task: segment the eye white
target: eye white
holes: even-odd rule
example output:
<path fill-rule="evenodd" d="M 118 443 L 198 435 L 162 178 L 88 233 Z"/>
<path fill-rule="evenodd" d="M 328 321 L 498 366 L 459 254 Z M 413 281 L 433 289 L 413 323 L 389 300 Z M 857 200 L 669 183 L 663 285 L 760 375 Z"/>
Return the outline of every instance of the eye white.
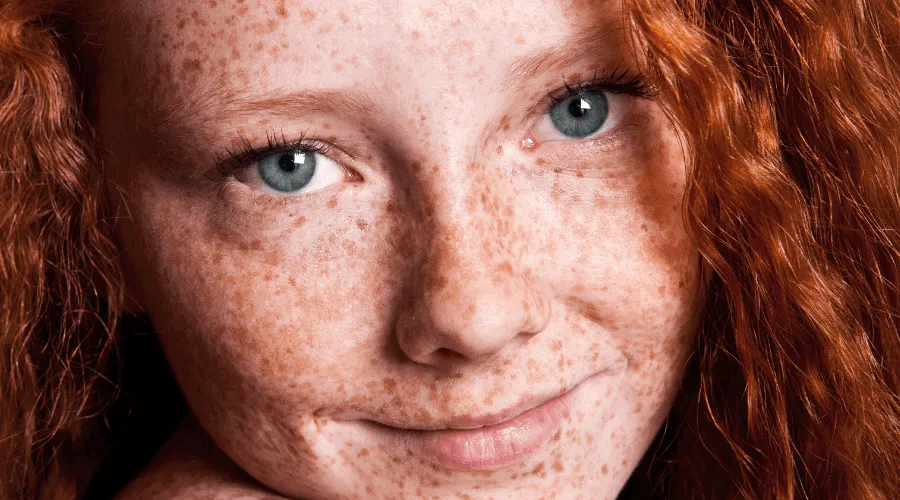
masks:
<path fill-rule="evenodd" d="M 340 182 L 345 178 L 345 170 L 333 160 L 320 153 L 299 150 L 278 152 L 267 155 L 248 167 L 237 172 L 234 177 L 241 182 L 256 190 L 275 195 L 296 195 L 312 192 Z M 292 159 L 299 169 L 310 158 L 314 158 L 314 170 L 311 177 L 304 185 L 295 189 L 280 189 L 276 187 L 280 181 L 286 180 L 293 173 L 275 168 L 279 161 Z M 280 175 L 283 179 L 277 179 Z"/>
<path fill-rule="evenodd" d="M 627 116 L 633 104 L 635 97 L 629 94 L 621 93 L 603 92 L 607 102 L 607 116 L 601 127 L 589 135 L 581 137 L 572 137 L 561 132 L 551 117 L 551 112 L 545 113 L 532 131 L 532 137 L 537 143 L 557 141 L 591 139 L 615 129 Z M 563 103 L 579 98 L 578 94 L 566 99 Z M 583 98 L 581 102 L 583 107 L 590 108 Z"/>

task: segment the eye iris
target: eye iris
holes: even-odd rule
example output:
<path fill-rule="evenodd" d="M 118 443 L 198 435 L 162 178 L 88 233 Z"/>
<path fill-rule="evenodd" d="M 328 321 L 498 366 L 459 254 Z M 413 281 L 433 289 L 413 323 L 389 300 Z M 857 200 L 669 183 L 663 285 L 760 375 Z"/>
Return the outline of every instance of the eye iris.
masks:
<path fill-rule="evenodd" d="M 550 117 L 553 124 L 561 133 L 569 137 L 578 138 L 587 137 L 599 130 L 606 121 L 608 114 L 608 102 L 604 94 L 599 92 L 583 92 L 569 98 L 554 105 L 550 111 Z"/>
<path fill-rule="evenodd" d="M 301 189 L 309 183 L 315 173 L 316 167 L 315 152 L 295 150 L 290 152 L 273 154 L 266 157 L 259 161 L 258 169 L 261 178 L 270 188 L 283 192 L 292 192 Z"/>

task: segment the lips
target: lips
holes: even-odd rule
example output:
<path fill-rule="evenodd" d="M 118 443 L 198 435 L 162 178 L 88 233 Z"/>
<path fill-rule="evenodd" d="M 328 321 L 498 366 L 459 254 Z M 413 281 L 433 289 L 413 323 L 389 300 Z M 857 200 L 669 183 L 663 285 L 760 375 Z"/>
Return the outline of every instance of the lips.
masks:
<path fill-rule="evenodd" d="M 569 392 L 499 423 L 470 430 L 450 430 L 423 432 L 422 449 L 431 454 L 448 469 L 477 470 L 493 469 L 508 465 L 535 452 L 558 431 L 563 416 L 568 406 Z"/>
<path fill-rule="evenodd" d="M 496 412 L 473 417 L 465 416 L 453 417 L 439 420 L 438 422 L 426 424 L 410 424 L 386 420 L 372 420 L 378 424 L 403 430 L 418 431 L 457 430 L 469 430 L 498 425 L 513 419 L 523 413 L 559 397 L 568 391 L 562 391 L 548 397 L 533 396 L 524 398 L 518 403 L 506 409 Z"/>
<path fill-rule="evenodd" d="M 549 398 L 528 398 L 521 403 L 500 412 L 474 417 L 459 417 L 443 420 L 438 424 L 417 426 L 393 425 L 378 423 L 379 433 L 386 439 L 393 441 L 394 445 L 405 447 L 414 452 L 430 458 L 448 469 L 467 470 L 489 470 L 504 467 L 536 452 L 558 431 L 574 390 Z"/>

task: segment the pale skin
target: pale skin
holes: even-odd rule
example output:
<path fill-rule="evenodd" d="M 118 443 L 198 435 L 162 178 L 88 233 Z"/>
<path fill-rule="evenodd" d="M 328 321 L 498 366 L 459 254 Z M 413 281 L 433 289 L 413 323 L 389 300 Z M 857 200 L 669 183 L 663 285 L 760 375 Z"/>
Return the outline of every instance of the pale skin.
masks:
<path fill-rule="evenodd" d="M 698 260 L 680 218 L 686 171 L 677 132 L 651 98 L 609 95 L 609 127 L 587 138 L 567 138 L 548 126 L 549 93 L 611 71 L 632 69 L 618 5 L 519 0 L 496 2 L 236 1 L 98 1 L 91 9 L 100 63 L 91 102 L 120 219 L 118 230 L 133 307 L 147 312 L 194 415 L 121 498 L 561 498 L 615 498 L 670 412 L 694 338 Z M 400 443 L 370 422 L 433 430 L 450 418 L 493 414 L 525 400 L 537 404 L 571 391 L 558 432 L 531 454 L 492 470 L 458 470 Z M 220 174 L 213 161 L 242 148 L 242 136 L 253 149 L 266 146 L 267 137 L 293 141 L 301 137 L 327 143 L 317 160 L 323 169 L 321 188 L 300 193 L 274 193 L 252 169 Z"/>

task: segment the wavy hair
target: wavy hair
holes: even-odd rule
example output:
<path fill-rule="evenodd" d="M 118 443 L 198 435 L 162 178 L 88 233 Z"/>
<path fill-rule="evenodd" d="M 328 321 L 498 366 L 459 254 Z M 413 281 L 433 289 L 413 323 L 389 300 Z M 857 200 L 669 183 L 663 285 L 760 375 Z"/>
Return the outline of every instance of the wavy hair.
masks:
<path fill-rule="evenodd" d="M 686 136 L 690 170 L 685 197 L 685 225 L 701 255 L 707 283 L 704 320 L 698 334 L 692 366 L 668 426 L 672 434 L 659 490 L 665 498 L 752 499 L 825 498 L 880 499 L 900 498 L 900 267 L 900 7 L 895 0 L 680 0 L 631 0 L 629 22 L 638 54 L 643 56 L 670 114 Z"/>
<path fill-rule="evenodd" d="M 635 51 L 659 92 L 659 100 L 684 135 L 689 171 L 683 221 L 700 253 L 705 280 L 704 313 L 685 381 L 665 428 L 630 484 L 645 484 L 653 498 L 752 499 L 831 498 L 900 499 L 900 151 L 900 7 L 895 0 L 624 0 L 626 21 Z M 2 498 L 71 498 L 78 495 L 78 472 L 72 468 L 103 408 L 123 304 L 123 287 L 110 220 L 103 206 L 103 174 L 93 155 L 94 139 L 85 118 L 64 19 L 37 2 L 0 2 L 0 233 L 8 242 L 0 253 L 0 468 L 7 474 L 0 486 Z"/>
<path fill-rule="evenodd" d="M 35 3 L 0 1 L 0 238 L 4 242 L 0 250 L 0 472 L 0 498 L 74 498 L 90 470 L 82 469 L 94 443 L 97 416 L 115 390 L 107 377 L 114 348 L 114 334 L 123 303 L 122 279 L 113 243 L 110 219 L 103 212 L 101 175 L 92 151 L 91 132 L 83 117 L 80 99 L 65 52 L 66 43 L 52 28 L 47 10 Z"/>

